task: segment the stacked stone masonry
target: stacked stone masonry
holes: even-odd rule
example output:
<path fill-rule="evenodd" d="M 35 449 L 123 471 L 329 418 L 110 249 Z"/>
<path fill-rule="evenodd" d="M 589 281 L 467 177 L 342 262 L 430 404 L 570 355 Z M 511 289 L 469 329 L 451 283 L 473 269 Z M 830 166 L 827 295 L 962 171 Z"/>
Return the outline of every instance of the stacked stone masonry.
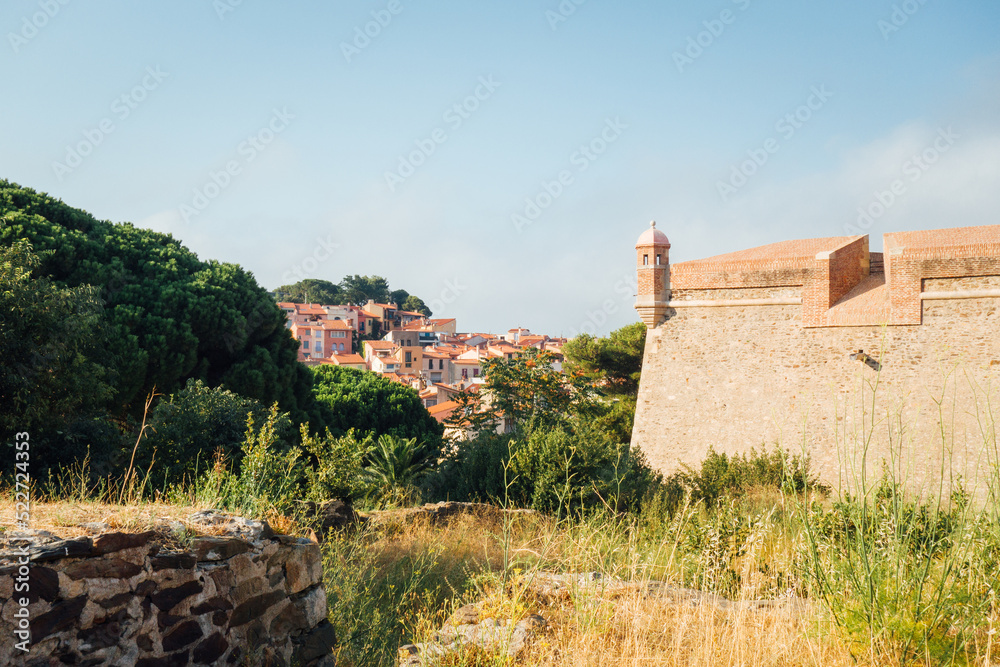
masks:
<path fill-rule="evenodd" d="M 195 536 L 185 548 L 168 548 L 166 533 L 155 530 L 136 534 L 113 532 L 66 540 L 29 534 L 9 537 L 0 557 L 0 632 L 8 639 L 0 643 L 0 664 L 37 666 L 62 664 L 139 666 L 263 664 L 332 665 L 333 629 L 328 622 L 319 545 L 309 540 L 273 534 L 265 524 L 235 518 L 222 523 L 223 535 Z M 19 559 L 27 557 L 30 649 L 26 654 L 15 647 L 20 593 L 15 591 L 15 581 L 23 572 Z"/>
<path fill-rule="evenodd" d="M 648 330 L 633 437 L 656 467 L 667 473 L 702 462 L 710 447 L 733 455 L 779 444 L 788 450 L 808 452 L 824 480 L 837 486 L 850 485 L 861 473 L 878 474 L 884 462 L 916 486 L 927 487 L 943 472 L 962 475 L 973 486 L 995 460 L 996 422 L 1000 417 L 1000 226 L 885 234 L 885 255 L 869 252 L 867 236 L 789 241 L 668 267 L 670 290 L 661 319 Z M 849 356 L 860 349 L 882 364 L 880 373 Z"/>

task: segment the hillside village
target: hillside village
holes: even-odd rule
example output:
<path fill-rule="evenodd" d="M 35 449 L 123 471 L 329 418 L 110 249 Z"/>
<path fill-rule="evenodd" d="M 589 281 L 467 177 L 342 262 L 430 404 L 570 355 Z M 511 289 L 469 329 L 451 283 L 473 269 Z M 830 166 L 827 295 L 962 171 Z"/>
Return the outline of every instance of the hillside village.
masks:
<path fill-rule="evenodd" d="M 479 333 L 459 333 L 455 318 L 429 318 L 418 312 L 402 310 L 395 304 L 378 303 L 369 299 L 365 306 L 306 304 L 279 301 L 278 305 L 287 315 L 286 325 L 294 338 L 301 342 L 298 361 L 309 366 L 337 365 L 376 373 L 418 391 L 422 403 L 436 420 L 443 423 L 459 406 L 452 398 L 464 390 L 477 391 L 483 381 L 483 361 L 492 358 L 511 359 L 524 349 L 533 348 L 553 354 L 555 370 L 562 370 L 562 348 L 567 339 L 534 334 L 528 329 L 519 327 L 508 330 L 505 334 Z"/>

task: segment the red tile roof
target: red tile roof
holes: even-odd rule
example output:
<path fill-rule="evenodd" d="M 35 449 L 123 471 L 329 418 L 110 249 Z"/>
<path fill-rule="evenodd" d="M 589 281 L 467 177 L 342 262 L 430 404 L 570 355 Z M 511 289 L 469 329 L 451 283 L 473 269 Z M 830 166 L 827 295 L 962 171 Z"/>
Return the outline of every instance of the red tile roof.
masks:
<path fill-rule="evenodd" d="M 348 321 L 341 320 L 325 320 L 316 324 L 318 326 L 326 330 L 349 330 L 353 331 L 353 328 Z"/>
<path fill-rule="evenodd" d="M 983 226 L 903 232 L 884 233 L 885 249 L 902 247 L 907 255 L 927 255 L 949 257 L 956 256 L 954 250 L 945 253 L 944 249 L 969 248 L 973 255 L 980 253 L 993 254 L 995 246 L 1000 245 L 1000 225 Z"/>
<path fill-rule="evenodd" d="M 855 240 L 857 236 L 849 237 L 830 237 L 810 239 L 789 240 L 710 257 L 671 265 L 671 271 L 676 267 L 696 267 L 707 264 L 720 265 L 737 265 L 744 262 L 756 262 L 776 260 L 801 259 L 813 259 L 820 252 L 833 250 Z"/>
<path fill-rule="evenodd" d="M 367 364 L 364 358 L 357 354 L 346 354 L 344 355 L 332 355 L 332 359 L 336 360 L 337 364 Z"/>
<path fill-rule="evenodd" d="M 454 401 L 447 401 L 428 408 L 428 412 L 438 421 L 443 423 L 450 416 L 459 408 L 459 404 Z"/>

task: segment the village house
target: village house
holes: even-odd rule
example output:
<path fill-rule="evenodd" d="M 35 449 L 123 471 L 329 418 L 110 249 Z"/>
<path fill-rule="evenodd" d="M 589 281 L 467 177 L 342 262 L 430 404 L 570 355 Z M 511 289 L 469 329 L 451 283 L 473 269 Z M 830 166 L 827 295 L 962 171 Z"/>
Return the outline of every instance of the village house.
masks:
<path fill-rule="evenodd" d="M 424 361 L 421 371 L 422 375 L 426 374 L 428 381 L 433 382 L 452 381 L 452 355 L 435 347 L 423 348 L 423 357 Z"/>
<path fill-rule="evenodd" d="M 326 361 L 334 365 L 352 368 L 359 370 L 368 370 L 367 363 L 363 357 L 357 354 L 334 354 Z"/>

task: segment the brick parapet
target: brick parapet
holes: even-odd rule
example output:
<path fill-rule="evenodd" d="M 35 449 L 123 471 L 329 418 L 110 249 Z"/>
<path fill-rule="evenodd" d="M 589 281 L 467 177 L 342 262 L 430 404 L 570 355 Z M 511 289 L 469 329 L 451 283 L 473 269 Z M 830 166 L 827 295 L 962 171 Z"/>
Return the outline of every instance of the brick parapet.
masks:
<path fill-rule="evenodd" d="M 806 327 L 827 326 L 827 315 L 832 307 L 862 281 L 868 274 L 869 269 L 868 244 L 868 236 L 861 236 L 853 239 L 830 251 L 817 255 L 809 280 L 803 288 L 802 325 Z"/>
<path fill-rule="evenodd" d="M 884 234 L 885 253 L 870 253 L 868 236 L 842 237 L 784 242 L 727 255 L 672 265 L 669 279 L 674 300 L 727 300 L 751 297 L 746 292 L 729 295 L 733 290 L 770 290 L 784 288 L 799 288 L 802 301 L 800 322 L 803 327 L 890 325 L 917 325 L 921 323 L 923 281 L 929 279 L 1000 275 L 1000 226 Z M 885 275 L 884 288 L 868 280 L 874 268 L 877 275 Z M 808 257 L 805 253 L 817 248 L 824 249 Z M 857 303 L 844 303 L 857 298 Z"/>

